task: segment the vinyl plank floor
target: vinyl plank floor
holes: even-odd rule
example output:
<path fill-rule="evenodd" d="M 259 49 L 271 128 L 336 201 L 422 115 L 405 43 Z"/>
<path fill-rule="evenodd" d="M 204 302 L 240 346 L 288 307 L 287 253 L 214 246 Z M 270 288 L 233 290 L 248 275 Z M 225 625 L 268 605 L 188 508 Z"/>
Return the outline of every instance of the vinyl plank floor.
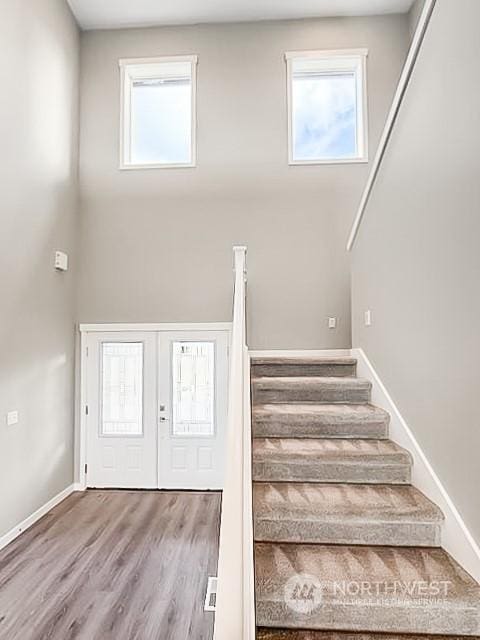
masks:
<path fill-rule="evenodd" d="M 73 494 L 7 547 L 0 552 L 0 640 L 211 640 L 213 636 L 213 614 L 203 612 L 208 576 L 216 575 L 217 567 L 221 494 L 196 492 L 88 491 Z"/>

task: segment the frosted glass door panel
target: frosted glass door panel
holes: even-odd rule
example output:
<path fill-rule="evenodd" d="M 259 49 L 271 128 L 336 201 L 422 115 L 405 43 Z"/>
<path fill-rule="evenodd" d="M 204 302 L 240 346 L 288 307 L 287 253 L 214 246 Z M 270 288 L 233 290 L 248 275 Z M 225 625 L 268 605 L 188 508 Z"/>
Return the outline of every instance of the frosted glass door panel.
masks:
<path fill-rule="evenodd" d="M 211 342 L 181 342 L 177 341 L 172 343 L 173 401 L 173 436 L 214 436 L 215 432 L 215 344 Z"/>
<path fill-rule="evenodd" d="M 141 436 L 143 432 L 143 343 L 112 342 L 114 343 L 102 343 L 102 397 L 102 403 L 101 436 Z"/>

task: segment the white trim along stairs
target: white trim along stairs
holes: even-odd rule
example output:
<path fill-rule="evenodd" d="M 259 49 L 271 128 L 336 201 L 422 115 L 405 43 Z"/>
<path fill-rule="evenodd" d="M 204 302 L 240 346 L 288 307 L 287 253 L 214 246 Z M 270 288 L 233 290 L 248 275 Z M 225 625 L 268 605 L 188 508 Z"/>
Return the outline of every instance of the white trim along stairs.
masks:
<path fill-rule="evenodd" d="M 257 638 L 264 640 L 331 640 L 412 638 L 418 636 L 479 637 L 480 628 L 480 557 L 479 548 L 362 350 L 342 352 L 251 352 L 252 426 L 252 464 Z"/>

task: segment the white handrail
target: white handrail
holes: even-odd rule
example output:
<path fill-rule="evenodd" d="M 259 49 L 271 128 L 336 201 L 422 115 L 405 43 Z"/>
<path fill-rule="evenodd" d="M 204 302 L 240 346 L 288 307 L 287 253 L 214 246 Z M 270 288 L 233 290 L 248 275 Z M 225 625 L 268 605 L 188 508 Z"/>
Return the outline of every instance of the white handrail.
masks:
<path fill-rule="evenodd" d="M 358 210 L 351 229 L 347 244 L 347 251 L 351 251 L 353 247 L 372 191 L 396 121 L 411 77 L 437 0 L 426 0 L 416 28 L 415 32 L 390 110 L 386 122 L 366 185 L 364 189 Z"/>
<path fill-rule="evenodd" d="M 232 336 L 230 355 L 230 367 L 228 413 L 228 433 L 226 459 L 226 474 L 223 492 L 215 621 L 214 640 L 255 640 L 252 492 L 251 465 L 250 376 L 250 365 L 246 337 L 246 247 L 234 247 L 234 263 L 235 275 Z"/>

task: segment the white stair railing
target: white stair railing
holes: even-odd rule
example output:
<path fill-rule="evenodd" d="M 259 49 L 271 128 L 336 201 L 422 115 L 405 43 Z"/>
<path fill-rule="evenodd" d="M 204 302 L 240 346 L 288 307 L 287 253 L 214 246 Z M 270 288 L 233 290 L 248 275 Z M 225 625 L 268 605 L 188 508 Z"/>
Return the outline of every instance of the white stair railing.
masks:
<path fill-rule="evenodd" d="M 226 474 L 222 502 L 218 575 L 216 604 L 214 640 L 255 640 L 255 632 L 252 493 L 251 464 L 250 374 L 250 364 L 246 336 L 246 247 L 234 247 L 234 269 L 235 273 L 232 339 L 231 343 L 228 412 L 228 431 L 226 461 Z"/>

